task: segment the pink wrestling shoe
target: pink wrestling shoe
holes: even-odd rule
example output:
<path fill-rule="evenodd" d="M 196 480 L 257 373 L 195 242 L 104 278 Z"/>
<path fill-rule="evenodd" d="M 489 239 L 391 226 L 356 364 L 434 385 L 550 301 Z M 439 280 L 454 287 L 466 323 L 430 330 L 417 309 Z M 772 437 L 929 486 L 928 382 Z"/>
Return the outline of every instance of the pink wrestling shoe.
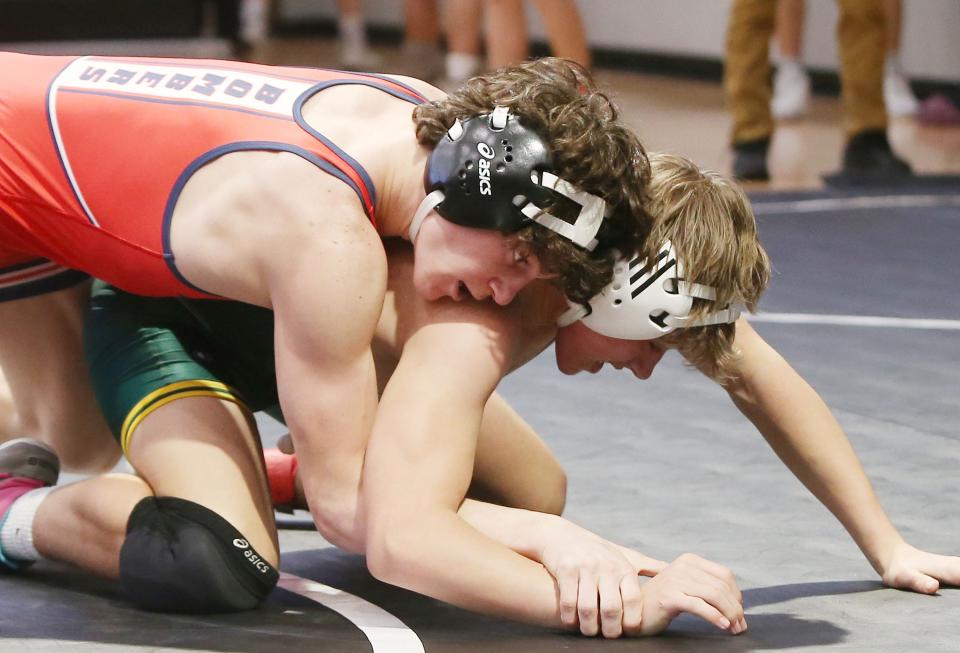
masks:
<path fill-rule="evenodd" d="M 24 494 L 37 488 L 54 485 L 57 481 L 60 467 L 57 455 L 51 448 L 39 441 L 29 438 L 20 438 L 0 444 L 0 530 L 8 517 L 10 508 L 14 502 Z M 21 564 L 5 558 L 0 548 L 0 568 L 18 569 Z"/>

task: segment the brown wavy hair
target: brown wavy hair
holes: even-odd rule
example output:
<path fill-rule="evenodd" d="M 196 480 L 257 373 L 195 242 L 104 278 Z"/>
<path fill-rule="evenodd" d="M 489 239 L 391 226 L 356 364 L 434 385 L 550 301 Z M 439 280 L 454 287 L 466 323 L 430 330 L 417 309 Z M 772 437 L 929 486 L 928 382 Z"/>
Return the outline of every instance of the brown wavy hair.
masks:
<path fill-rule="evenodd" d="M 631 130 L 620 122 L 617 108 L 609 97 L 601 91 L 588 71 L 575 62 L 556 58 L 544 58 L 472 78 L 446 98 L 418 106 L 413 113 L 417 138 L 422 145 L 435 146 L 456 120 L 490 112 L 497 106 L 505 106 L 549 142 L 553 155 L 554 173 L 583 190 L 603 198 L 614 210 L 613 216 L 605 220 L 597 249 L 592 253 L 578 247 L 554 232 L 533 222 L 512 236 L 514 245 L 522 252 L 537 255 L 545 271 L 558 275 L 557 284 L 571 300 L 586 302 L 612 279 L 613 259 L 611 250 L 633 251 L 640 247 L 650 224 L 646 209 L 650 169 L 643 146 Z"/>
<path fill-rule="evenodd" d="M 754 313 L 759 300 L 769 281 L 770 265 L 767 255 L 759 241 L 756 222 L 749 200 L 739 185 L 718 173 L 702 169 L 684 157 L 662 153 L 651 153 L 649 157 L 651 167 L 650 210 L 654 222 L 642 252 L 652 261 L 664 240 L 670 240 L 683 264 L 686 280 L 714 287 L 718 293 L 715 302 L 695 298 L 691 316 L 701 316 L 735 303 L 744 305 Z M 688 361 L 719 381 L 728 379 L 737 354 L 733 346 L 736 325 L 726 324 L 679 329 L 662 338 L 664 344 L 678 348 Z"/>

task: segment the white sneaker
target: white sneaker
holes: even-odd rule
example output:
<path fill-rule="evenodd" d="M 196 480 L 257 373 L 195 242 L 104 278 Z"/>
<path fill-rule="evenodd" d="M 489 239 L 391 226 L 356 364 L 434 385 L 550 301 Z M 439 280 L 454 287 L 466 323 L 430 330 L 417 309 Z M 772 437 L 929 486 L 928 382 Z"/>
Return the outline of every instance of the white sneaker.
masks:
<path fill-rule="evenodd" d="M 885 73 L 883 83 L 883 96 L 887 112 L 890 116 L 897 117 L 914 116 L 917 112 L 919 104 L 908 82 L 900 71 L 888 69 Z"/>
<path fill-rule="evenodd" d="M 805 114 L 809 108 L 810 86 L 810 79 L 804 67 L 796 61 L 782 62 L 778 67 L 774 76 L 773 95 L 771 102 L 771 114 L 778 119 L 787 119 L 796 118 Z"/>

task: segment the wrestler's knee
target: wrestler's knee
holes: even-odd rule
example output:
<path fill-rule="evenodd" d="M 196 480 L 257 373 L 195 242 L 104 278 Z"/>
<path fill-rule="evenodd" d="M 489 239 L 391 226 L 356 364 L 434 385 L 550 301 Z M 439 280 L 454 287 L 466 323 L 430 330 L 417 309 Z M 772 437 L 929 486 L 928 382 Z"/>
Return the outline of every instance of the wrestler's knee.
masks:
<path fill-rule="evenodd" d="M 129 519 L 126 538 L 120 552 L 120 577 L 122 586 L 133 602 L 144 609 L 167 612 L 206 613 L 235 612 L 254 608 L 266 598 L 278 581 L 278 571 L 257 553 L 239 531 L 216 513 L 194 502 L 170 497 L 147 497 L 137 504 Z"/>

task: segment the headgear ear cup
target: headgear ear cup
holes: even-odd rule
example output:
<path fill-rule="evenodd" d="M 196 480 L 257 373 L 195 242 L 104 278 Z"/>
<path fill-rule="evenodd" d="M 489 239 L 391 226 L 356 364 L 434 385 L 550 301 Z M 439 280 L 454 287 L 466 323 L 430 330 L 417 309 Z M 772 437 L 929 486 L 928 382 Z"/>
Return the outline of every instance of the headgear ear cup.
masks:
<path fill-rule="evenodd" d="M 600 198 L 585 192 L 553 174 L 553 161 L 549 145 L 543 138 L 504 107 L 497 107 L 493 112 L 456 122 L 437 144 L 428 159 L 423 180 L 427 196 L 418 209 L 410 228 L 411 242 L 415 239 L 424 218 L 434 209 L 446 219 L 462 226 L 496 230 L 505 234 L 515 233 L 532 220 L 560 234 L 580 246 L 592 250 L 603 219 L 608 213 L 606 203 Z M 542 208 L 560 196 L 579 206 L 578 214 L 572 223 L 548 213 Z"/>
<path fill-rule="evenodd" d="M 558 319 L 558 326 L 563 327 L 580 320 L 590 329 L 604 336 L 629 340 L 651 340 L 670 333 L 679 328 L 734 322 L 740 315 L 740 307 L 732 306 L 694 320 L 690 316 L 694 298 L 715 301 L 717 292 L 712 287 L 686 281 L 684 267 L 671 243 L 665 240 L 653 264 L 638 257 L 619 259 L 614 268 L 614 277 L 610 284 L 590 301 L 588 309 L 575 303 Z"/>

